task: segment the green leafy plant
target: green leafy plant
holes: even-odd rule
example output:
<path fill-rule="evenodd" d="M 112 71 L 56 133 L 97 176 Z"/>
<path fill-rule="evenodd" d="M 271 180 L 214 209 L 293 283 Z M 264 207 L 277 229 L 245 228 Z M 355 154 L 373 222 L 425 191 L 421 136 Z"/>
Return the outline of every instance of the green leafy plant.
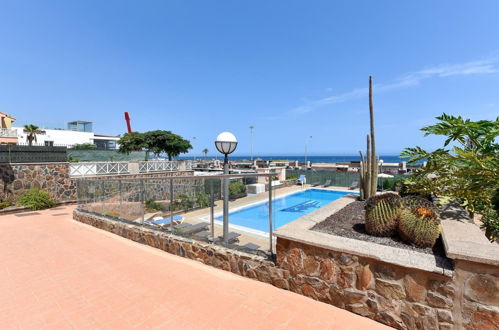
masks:
<path fill-rule="evenodd" d="M 431 152 L 425 150 L 420 147 L 405 148 L 400 157 L 409 158 L 409 163 L 416 163 L 424 160 L 427 164 L 413 173 L 408 181 L 407 189 L 409 193 L 417 193 L 424 196 L 433 193 L 436 197 L 445 196 L 458 201 L 473 215 L 477 210 L 491 208 L 493 194 L 499 185 L 499 144 L 497 140 L 499 133 L 499 117 L 494 121 L 483 120 L 475 121 L 445 114 L 437 117 L 438 123 L 422 128 L 426 135 L 442 135 L 447 137 L 443 147 Z"/>
<path fill-rule="evenodd" d="M 108 211 L 103 214 L 105 215 L 112 218 L 120 218 L 120 214 L 118 212 L 114 211 Z"/>
<path fill-rule="evenodd" d="M 19 197 L 18 204 L 22 206 L 28 207 L 33 210 L 38 210 L 53 207 L 56 203 L 51 197 L 47 191 L 41 190 L 37 188 L 31 188 Z"/>
<path fill-rule="evenodd" d="M 197 207 L 204 208 L 210 206 L 210 202 L 208 194 L 207 194 L 203 192 L 200 192 L 196 194 L 196 203 Z"/>
<path fill-rule="evenodd" d="M 246 187 L 242 182 L 236 181 L 235 182 L 231 182 L 229 185 L 229 197 L 230 199 L 234 199 L 246 196 Z"/>
<path fill-rule="evenodd" d="M 157 211 L 161 211 L 164 209 L 163 205 L 157 202 L 153 199 L 149 199 L 145 201 L 145 205 L 146 209 Z"/>
<path fill-rule="evenodd" d="M 491 200 L 491 204 L 485 204 L 480 207 L 479 211 L 482 215 L 481 223 L 482 222 L 481 228 L 485 230 L 485 234 L 490 241 L 496 241 L 499 237 L 499 187 L 495 191 L 493 196 Z"/>
<path fill-rule="evenodd" d="M 96 150 L 97 148 L 98 147 L 94 144 L 90 143 L 81 143 L 83 144 L 78 144 L 74 145 L 71 149 L 76 150 Z"/>
<path fill-rule="evenodd" d="M 415 245 L 419 247 L 433 247 L 441 232 L 441 226 L 436 213 L 432 209 L 423 207 L 413 207 L 411 208 L 404 208 L 401 214 L 398 229 L 399 234 L 402 239 L 407 242 Z"/>
<path fill-rule="evenodd" d="M 365 218 L 365 228 L 367 233 L 376 236 L 392 236 L 396 231 L 397 226 L 403 207 L 402 199 L 398 195 L 391 193 L 384 193 L 386 194 L 377 195 L 370 197 L 366 202 L 365 209 L 366 213 Z"/>
<path fill-rule="evenodd" d="M 3 209 L 12 205 L 13 204 L 9 201 L 1 201 L 0 204 L 0 209 Z"/>

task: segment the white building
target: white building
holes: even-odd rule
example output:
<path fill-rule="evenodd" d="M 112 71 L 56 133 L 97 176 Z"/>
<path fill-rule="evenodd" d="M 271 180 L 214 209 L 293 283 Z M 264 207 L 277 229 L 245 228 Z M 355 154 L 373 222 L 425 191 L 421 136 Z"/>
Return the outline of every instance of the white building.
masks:
<path fill-rule="evenodd" d="M 50 146 L 65 146 L 70 148 L 80 144 L 95 144 L 99 150 L 112 150 L 117 149 L 117 142 L 120 138 L 116 136 L 109 136 L 96 134 L 91 131 L 91 122 L 74 121 L 76 122 L 68 123 L 68 129 L 39 129 L 43 132 L 36 135 L 37 142 L 33 141 L 33 145 Z M 28 145 L 27 137 L 28 133 L 24 131 L 24 127 L 13 127 L 11 128 L 17 132 L 17 145 Z M 84 122 L 84 126 L 80 124 Z"/>

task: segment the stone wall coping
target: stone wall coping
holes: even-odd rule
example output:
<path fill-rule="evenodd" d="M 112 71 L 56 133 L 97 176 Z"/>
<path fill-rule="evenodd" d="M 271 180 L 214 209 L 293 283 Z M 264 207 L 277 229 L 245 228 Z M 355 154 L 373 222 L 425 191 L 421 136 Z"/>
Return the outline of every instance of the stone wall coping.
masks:
<path fill-rule="evenodd" d="M 267 258 L 256 254 L 252 254 L 211 243 L 199 241 L 194 239 L 177 235 L 167 232 L 134 224 L 130 222 L 117 219 L 113 220 L 103 216 L 75 209 L 73 212 L 73 220 L 83 222 L 78 220 L 78 216 L 84 216 L 91 217 L 107 224 L 118 225 L 131 229 L 136 229 L 143 233 L 152 233 L 160 236 L 163 238 L 175 241 L 179 243 L 187 243 L 199 247 L 212 250 L 216 252 L 218 251 L 231 255 L 229 254 L 235 255 L 245 260 L 252 260 L 261 263 L 270 263 L 275 264 Z"/>
<path fill-rule="evenodd" d="M 488 241 L 483 233 L 476 224 L 454 220 L 442 220 L 442 236 L 447 256 L 454 259 L 463 260 L 499 266 L 499 246 L 493 244 Z"/>
<path fill-rule="evenodd" d="M 69 164 L 69 162 L 36 162 L 32 163 L 0 163 L 0 165 L 10 165 L 17 166 L 22 165 L 26 166 L 33 165 L 46 165 L 65 164 Z"/>
<path fill-rule="evenodd" d="M 347 253 L 380 261 L 404 267 L 426 271 L 452 277 L 454 273 L 448 259 L 433 255 L 410 250 L 387 246 L 365 241 L 343 237 L 311 230 L 315 224 L 321 222 L 328 216 L 339 210 L 350 203 L 355 201 L 356 197 L 352 195 L 348 195 L 332 202 L 325 206 L 281 227 L 274 232 L 274 236 L 285 239 L 305 244 L 335 251 Z"/>
<path fill-rule="evenodd" d="M 148 177 L 156 175 L 156 177 L 152 177 L 151 179 L 157 178 L 160 179 L 164 178 L 164 176 L 160 176 L 161 174 L 168 173 L 192 173 L 195 171 L 193 170 L 176 170 L 174 171 L 155 172 L 137 173 L 122 173 L 118 174 L 114 173 L 109 174 L 89 175 L 84 176 L 72 177 L 74 179 L 91 179 L 107 177 L 107 178 L 111 177 L 115 177 L 119 176 L 122 177 L 139 176 L 143 176 Z M 191 176 L 194 177 L 196 176 Z"/>

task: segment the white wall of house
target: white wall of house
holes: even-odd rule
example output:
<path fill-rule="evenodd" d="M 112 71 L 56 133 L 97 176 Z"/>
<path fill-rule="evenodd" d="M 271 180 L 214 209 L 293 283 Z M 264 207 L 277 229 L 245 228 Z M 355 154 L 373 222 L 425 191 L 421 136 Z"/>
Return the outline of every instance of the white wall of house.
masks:
<path fill-rule="evenodd" d="M 37 134 L 37 142 L 32 144 L 41 145 L 45 145 L 46 141 L 48 143 L 53 142 L 53 146 L 66 146 L 70 147 L 77 144 L 94 143 L 94 133 L 90 132 L 81 132 L 77 131 L 61 130 L 45 129 L 45 134 Z M 26 138 L 28 134 L 24 132 L 24 127 L 12 127 L 17 130 L 18 140 L 18 144 L 27 144 Z"/>

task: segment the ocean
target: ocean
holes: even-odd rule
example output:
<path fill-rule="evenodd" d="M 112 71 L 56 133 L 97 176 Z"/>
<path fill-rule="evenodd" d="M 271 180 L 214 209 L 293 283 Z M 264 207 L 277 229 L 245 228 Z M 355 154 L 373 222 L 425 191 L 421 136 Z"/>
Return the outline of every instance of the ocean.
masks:
<path fill-rule="evenodd" d="M 332 163 L 343 162 L 360 161 L 360 155 L 344 156 L 308 156 L 307 160 L 313 163 Z M 254 156 L 253 159 L 272 160 L 283 160 L 296 161 L 305 162 L 305 156 L 281 156 Z M 395 155 L 381 155 L 379 159 L 386 163 L 398 163 L 404 161 L 408 160 Z M 229 160 L 250 160 L 251 156 L 229 156 Z M 177 157 L 180 159 L 193 159 L 193 157 Z M 208 154 L 207 159 L 213 159 L 214 157 Z M 204 159 L 204 157 L 196 156 L 195 159 Z M 219 156 L 218 159 L 223 159 L 223 156 Z"/>

